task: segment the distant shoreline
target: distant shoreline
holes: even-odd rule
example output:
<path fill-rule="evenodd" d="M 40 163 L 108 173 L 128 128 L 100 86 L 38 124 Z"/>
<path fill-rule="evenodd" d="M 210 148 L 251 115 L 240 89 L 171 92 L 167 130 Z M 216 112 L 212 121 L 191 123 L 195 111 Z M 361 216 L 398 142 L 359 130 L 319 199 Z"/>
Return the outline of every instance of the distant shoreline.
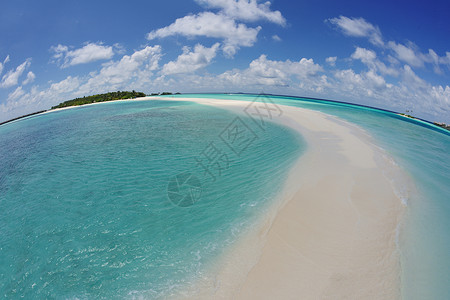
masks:
<path fill-rule="evenodd" d="M 26 118 L 31 116 L 53 112 L 64 110 L 77 107 L 82 107 L 90 105 L 98 104 L 102 103 L 118 101 L 132 101 L 151 100 L 148 98 L 155 97 L 153 96 L 145 96 L 143 97 L 120 99 L 110 100 L 97 102 L 89 103 L 79 105 L 75 105 L 57 108 L 51 108 L 47 110 L 43 110 L 36 112 L 35 112 L 21 116 L 2 122 L 0 122 L 0 126 L 8 123 Z"/>
<path fill-rule="evenodd" d="M 154 97 L 152 96 L 146 96 L 144 97 L 133 98 L 127 99 L 119 99 L 106 101 L 89 103 L 80 105 L 69 106 L 65 107 L 49 109 L 49 110 L 42 112 L 43 113 L 48 113 L 60 111 L 75 108 L 80 107 L 84 107 L 88 106 L 101 104 L 103 103 L 118 102 L 123 101 L 121 102 L 139 101 L 150 100 L 151 97 Z"/>
<path fill-rule="evenodd" d="M 342 101 L 328 99 L 308 97 L 272 94 L 267 93 L 266 96 L 285 97 L 295 99 L 315 100 L 343 104 L 353 105 L 359 107 L 363 107 L 378 110 L 384 112 L 395 114 L 403 120 L 410 122 L 411 120 L 418 125 L 424 126 L 434 130 L 438 129 L 441 132 L 450 136 L 450 125 L 442 122 L 434 122 L 397 112 L 385 109 L 365 105 Z M 61 110 L 70 108 L 115 101 L 136 101 L 149 100 L 156 97 L 165 96 L 199 95 L 205 94 L 226 95 L 252 95 L 257 96 L 257 94 L 245 93 L 182 93 L 184 94 L 176 93 L 171 93 L 163 92 L 165 93 L 147 95 L 142 97 L 109 100 L 96 102 L 49 109 L 36 112 L 17 117 L 0 123 L 0 126 L 5 124 L 38 114 Z"/>
<path fill-rule="evenodd" d="M 0 126 L 14 121 L 19 120 L 23 118 L 29 117 L 35 115 L 43 113 L 49 111 L 47 110 L 44 110 L 36 112 L 21 116 L 5 121 L 4 122 L 0 122 Z"/>

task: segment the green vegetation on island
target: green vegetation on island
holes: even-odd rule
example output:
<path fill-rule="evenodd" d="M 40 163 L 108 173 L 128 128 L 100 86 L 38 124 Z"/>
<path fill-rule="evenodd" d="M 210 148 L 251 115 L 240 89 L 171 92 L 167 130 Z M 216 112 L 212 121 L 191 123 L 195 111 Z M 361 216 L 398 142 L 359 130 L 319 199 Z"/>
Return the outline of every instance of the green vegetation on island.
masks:
<path fill-rule="evenodd" d="M 51 109 L 64 108 L 64 107 L 77 106 L 81 105 L 108 101 L 126 99 L 133 99 L 139 97 L 144 97 L 147 95 L 142 92 L 138 92 L 134 91 L 123 91 L 111 92 L 102 94 L 98 94 L 90 96 L 86 96 L 81 98 L 77 98 L 63 102 L 57 105 L 52 107 Z"/>
<path fill-rule="evenodd" d="M 450 124 L 447 124 L 438 122 L 434 122 L 435 125 L 447 130 L 450 131 Z"/>
<path fill-rule="evenodd" d="M 449 131 L 450 131 L 450 124 L 443 123 L 439 122 L 433 122 L 433 124 Z M 402 113 L 397 113 L 400 115 L 408 118 L 415 119 L 417 120 L 417 118 L 408 114 Z"/>
<path fill-rule="evenodd" d="M 408 114 L 402 113 L 398 113 L 399 115 L 413 119 L 417 119 L 416 118 Z"/>

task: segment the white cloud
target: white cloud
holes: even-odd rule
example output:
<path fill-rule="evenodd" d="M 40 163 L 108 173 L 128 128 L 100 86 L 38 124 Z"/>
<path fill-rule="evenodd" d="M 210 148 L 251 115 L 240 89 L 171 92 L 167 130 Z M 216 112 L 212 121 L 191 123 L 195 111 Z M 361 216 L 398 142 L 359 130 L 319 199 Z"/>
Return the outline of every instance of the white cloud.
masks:
<path fill-rule="evenodd" d="M 11 87 L 18 84 L 19 77 L 22 75 L 25 70 L 29 67 L 31 63 L 31 59 L 29 57 L 27 60 L 20 65 L 14 70 L 11 70 L 6 73 L 2 78 L 1 82 L 0 83 L 0 87 L 5 88 Z"/>
<path fill-rule="evenodd" d="M 259 4 L 259 0 L 195 0 L 201 5 L 205 6 L 209 9 L 218 9 L 217 13 L 206 11 L 176 19 L 173 23 L 168 26 L 151 31 L 147 35 L 147 40 L 152 40 L 158 38 L 163 38 L 175 35 L 181 35 L 190 38 L 203 36 L 222 40 L 222 50 L 227 57 L 232 57 L 240 47 L 250 47 L 254 45 L 257 40 L 257 36 L 262 26 L 250 27 L 236 21 L 253 22 L 263 20 L 285 26 L 286 20 L 279 11 L 272 11 L 270 8 L 271 3 L 268 1 Z M 272 38 L 277 41 L 281 40 L 276 34 Z"/>
<path fill-rule="evenodd" d="M 221 80 L 232 84 L 236 86 L 256 85 L 271 86 L 282 86 L 287 87 L 293 84 L 303 84 L 303 89 L 312 89 L 317 88 L 317 82 L 321 80 L 320 76 L 317 75 L 324 70 L 320 65 L 314 63 L 312 59 L 303 58 L 298 61 L 292 61 L 288 60 L 284 61 L 276 61 L 267 59 L 267 55 L 261 55 L 259 58 L 252 61 L 247 69 L 243 70 L 237 70 L 237 69 L 224 72 L 218 76 Z M 291 80 L 296 77 L 295 81 Z"/>
<path fill-rule="evenodd" d="M 423 87 L 427 85 L 425 81 L 415 74 L 414 72 L 409 65 L 404 65 L 402 74 L 403 82 L 408 85 L 411 85 L 417 88 L 418 87 Z"/>
<path fill-rule="evenodd" d="M 336 26 L 346 35 L 356 37 L 364 37 L 368 38 L 371 43 L 378 46 L 383 46 L 384 44 L 381 33 L 378 27 L 373 25 L 362 18 L 350 18 L 343 16 L 339 16 L 341 17 L 328 19 L 330 23 Z"/>
<path fill-rule="evenodd" d="M 387 67 L 383 62 L 378 59 L 376 54 L 375 51 L 359 47 L 356 47 L 355 51 L 351 56 L 352 59 L 359 60 L 364 64 L 371 70 L 375 71 L 379 71 L 380 73 L 394 76 L 398 76 L 398 72 L 396 68 L 391 67 Z"/>
<path fill-rule="evenodd" d="M 448 109 L 450 106 L 450 86 L 445 86 L 445 89 L 444 87 L 439 85 L 440 86 L 431 86 L 428 94 L 430 94 L 432 99 L 434 100 L 435 107 L 440 113 L 449 115 L 448 114 L 450 113 L 450 109 Z"/>
<path fill-rule="evenodd" d="M 328 57 L 326 58 L 326 62 L 331 66 L 335 66 L 335 65 L 337 58 L 336 56 L 332 57 Z"/>
<path fill-rule="evenodd" d="M 358 99 L 360 103 L 368 103 L 382 100 L 385 101 L 392 97 L 393 89 L 394 85 L 386 82 L 384 78 L 373 70 L 370 70 L 366 72 L 357 73 L 351 69 L 346 69 L 344 70 L 339 70 L 335 72 L 334 76 L 337 81 L 332 85 L 338 88 L 337 90 L 339 97 L 343 97 L 349 99 Z M 376 106 L 380 106 L 379 102 Z"/>
<path fill-rule="evenodd" d="M 29 71 L 27 74 L 27 75 L 26 79 L 22 82 L 22 85 L 25 85 L 30 83 L 33 82 L 36 76 L 35 75 L 32 71 Z"/>
<path fill-rule="evenodd" d="M 397 43 L 393 41 L 388 42 L 388 46 L 394 53 L 394 54 L 397 59 L 406 63 L 413 67 L 423 67 L 427 64 L 431 64 L 433 67 L 433 71 L 437 74 L 443 74 L 440 66 L 445 65 L 450 66 L 450 52 L 446 52 L 446 56 L 440 57 L 433 49 L 429 49 L 427 53 L 422 53 L 419 49 L 414 43 L 410 42 L 406 45 Z"/>
<path fill-rule="evenodd" d="M 418 47 L 414 43 L 409 42 L 405 45 L 394 41 L 390 41 L 385 44 L 382 39 L 382 35 L 378 27 L 368 22 L 362 18 L 350 18 L 343 16 L 326 20 L 337 27 L 339 29 L 347 36 L 361 37 L 367 37 L 372 44 L 391 50 L 395 58 L 390 55 L 387 55 L 387 59 L 394 64 L 400 61 L 404 62 L 413 67 L 424 67 L 426 63 L 432 64 L 434 72 L 438 74 L 443 74 L 440 65 L 448 65 L 450 68 L 450 52 L 446 52 L 445 56 L 440 57 L 433 49 L 429 49 L 427 54 L 420 52 Z M 380 65 L 381 61 L 368 57 L 351 57 L 354 59 L 359 59 L 365 64 L 376 62 L 379 71 L 385 73 L 389 73 L 394 76 L 399 73 L 392 68 Z M 366 53 L 355 53 L 354 55 L 364 54 L 367 55 L 375 52 L 374 51 L 365 49 Z M 357 51 L 358 51 L 363 48 L 358 48 Z"/>
<path fill-rule="evenodd" d="M 349 60 L 341 59 L 341 63 L 357 60 L 364 64 L 368 69 L 357 71 L 348 67 L 344 69 L 334 68 L 328 72 L 312 59 L 304 58 L 295 61 L 287 60 L 271 60 L 264 54 L 251 61 L 244 69 L 231 69 L 217 75 L 206 72 L 193 72 L 212 64 L 221 45 L 217 43 L 210 47 L 198 45 L 192 48 L 184 47 L 183 52 L 176 59 L 160 67 L 159 63 L 162 55 L 160 46 L 148 46 L 129 55 L 123 55 L 120 59 L 103 64 L 101 68 L 84 76 L 68 77 L 42 90 L 35 86 L 28 90 L 24 85 L 34 74 L 30 72 L 19 87 L 9 94 L 6 102 L 0 105 L 0 119 L 7 119 L 49 107 L 65 100 L 80 96 L 122 89 L 150 91 L 176 90 L 181 92 L 222 91 L 268 92 L 335 99 L 402 111 L 413 109 L 415 115 L 429 119 L 449 122 L 450 104 L 450 87 L 446 85 L 432 85 L 418 76 L 409 64 L 400 66 L 400 58 L 391 57 L 388 44 L 384 49 L 387 53 L 356 47 Z M 442 66 L 450 62 L 450 52 L 441 57 L 431 49 L 425 54 L 415 50 L 415 55 L 425 63 Z M 331 56 L 324 61 L 329 64 L 335 64 L 337 57 Z M 6 73 L 11 75 L 16 69 Z M 180 73 L 184 76 L 172 76 Z M 156 74 L 163 75 L 156 78 Z M 391 75 L 396 78 L 384 76 Z"/>
<path fill-rule="evenodd" d="M 272 38 L 274 41 L 280 42 L 282 39 L 277 35 L 273 35 Z"/>
<path fill-rule="evenodd" d="M 176 61 L 171 61 L 164 65 L 161 72 L 164 75 L 176 74 L 185 73 L 189 73 L 193 72 L 210 64 L 213 58 L 215 57 L 220 44 L 216 43 L 210 48 L 204 47 L 203 45 L 197 44 L 192 52 L 188 46 L 183 47 L 183 53 L 178 57 Z"/>
<path fill-rule="evenodd" d="M 376 53 L 372 50 L 367 49 L 359 47 L 357 47 L 355 51 L 351 56 L 351 58 L 361 60 L 363 63 L 368 64 L 372 64 L 373 62 L 376 58 Z"/>
<path fill-rule="evenodd" d="M 37 86 L 33 86 L 28 92 L 24 90 L 22 86 L 10 93 L 5 103 L 0 104 L 0 120 L 6 120 L 38 110 L 46 109 L 65 100 L 81 96 L 123 89 L 147 90 L 151 88 L 151 79 L 152 72 L 158 69 L 158 62 L 161 56 L 161 46 L 148 46 L 135 52 L 131 55 L 125 55 L 118 61 L 106 63 L 98 72 L 92 72 L 85 76 L 69 76 L 59 82 L 55 82 L 45 89 L 39 90 Z"/>
<path fill-rule="evenodd" d="M 440 61 L 440 59 L 439 57 L 434 50 L 430 49 L 429 50 L 428 56 L 431 64 L 433 64 L 433 68 L 434 72 L 438 74 L 442 74 L 442 72 L 439 65 Z"/>
<path fill-rule="evenodd" d="M 403 97 L 403 105 L 418 114 L 428 113 L 438 117 L 441 121 L 450 122 L 449 116 L 450 114 L 450 87 L 447 85 L 444 87 L 440 85 L 434 86 L 424 80 L 414 73 L 410 66 L 405 65 L 402 71 L 402 81 L 399 85 L 398 89 L 401 94 L 398 98 Z M 441 120 L 446 117 L 448 120 Z"/>
<path fill-rule="evenodd" d="M 51 84 L 51 85 L 48 92 L 52 94 L 63 94 L 72 92 L 80 86 L 80 79 L 77 77 L 68 76 L 67 78 L 59 82 Z"/>
<path fill-rule="evenodd" d="M 69 76 L 62 81 L 51 84 L 49 88 L 40 91 L 35 85 L 27 93 L 22 86 L 18 87 L 15 91 L 9 94 L 6 103 L 0 104 L 0 118 L 8 119 L 40 110 L 47 109 L 56 104 L 68 99 L 73 98 L 74 93 L 80 85 L 80 78 Z"/>
<path fill-rule="evenodd" d="M 386 108 L 402 112 L 406 110 L 412 110 L 416 116 L 448 122 L 450 121 L 448 117 L 450 110 L 450 87 L 438 85 L 434 86 L 419 77 L 412 69 L 409 65 L 404 65 L 399 71 L 401 76 L 397 83 L 389 83 L 381 76 L 372 70 L 365 72 L 357 73 L 351 69 L 335 71 L 335 81 L 332 86 L 336 87 L 337 97 L 359 103 L 363 103 L 379 107 Z"/>
<path fill-rule="evenodd" d="M 55 52 L 54 56 L 52 56 L 56 59 L 59 59 L 64 58 L 65 54 L 69 51 L 69 47 L 64 45 L 58 44 L 57 46 L 53 46 L 49 49 L 54 52 Z"/>
<path fill-rule="evenodd" d="M 10 58 L 9 59 L 9 54 L 4 60 L 2 64 L 0 61 L 0 74 L 1 74 L 4 68 L 4 65 L 8 62 Z"/>
<path fill-rule="evenodd" d="M 323 70 L 322 67 L 314 63 L 313 59 L 309 59 L 303 58 L 298 61 L 292 61 L 288 60 L 284 61 L 278 61 L 268 60 L 265 55 L 261 55 L 258 59 L 255 60 L 250 63 L 250 68 L 255 74 L 259 74 L 262 76 L 270 76 L 275 75 L 278 71 L 283 72 L 288 75 L 294 75 L 300 78 L 304 78 L 315 75 Z"/>
<path fill-rule="evenodd" d="M 424 66 L 424 61 L 420 54 L 417 54 L 411 43 L 410 47 L 409 47 L 402 44 L 399 44 L 393 41 L 388 42 L 388 47 L 393 50 L 396 56 L 396 58 L 402 61 L 407 63 L 412 66 L 416 67 L 420 67 Z"/>
<path fill-rule="evenodd" d="M 79 94 L 83 95 L 91 93 L 97 93 L 101 92 L 121 89 L 134 84 L 136 88 L 143 86 L 149 79 L 152 74 L 158 67 L 158 63 L 161 57 L 161 47 L 158 45 L 154 46 L 147 46 L 144 48 L 135 52 L 131 55 L 124 55 L 121 60 L 113 62 L 106 63 L 99 72 L 90 73 L 90 78 L 79 89 Z"/>
<path fill-rule="evenodd" d="M 152 40 L 156 38 L 162 38 L 174 35 L 182 35 L 188 37 L 194 37 L 203 36 L 213 38 L 223 39 L 223 50 L 226 55 L 233 56 L 241 46 L 248 47 L 253 46 L 257 39 L 258 33 L 262 27 L 250 28 L 243 24 L 237 23 L 231 18 L 221 14 L 217 14 L 210 12 L 203 12 L 198 14 L 186 16 L 178 19 L 169 26 L 154 30 L 147 34 L 147 39 Z"/>
<path fill-rule="evenodd" d="M 447 51 L 445 56 L 439 58 L 439 63 L 441 64 L 448 65 L 450 68 L 450 52 Z"/>
<path fill-rule="evenodd" d="M 73 50 L 69 50 L 69 47 L 64 45 L 59 44 L 58 46 L 51 47 L 51 51 L 55 53 L 53 57 L 58 64 L 63 68 L 75 65 L 88 63 L 93 62 L 99 60 L 104 60 L 112 58 L 114 54 L 113 47 L 111 46 L 104 46 L 100 43 L 88 43 L 81 48 Z"/>
<path fill-rule="evenodd" d="M 25 92 L 21 86 L 19 86 L 12 92 L 8 95 L 8 101 L 15 100 L 19 98 L 25 94 Z"/>
<path fill-rule="evenodd" d="M 283 26 L 287 23 L 280 11 L 271 11 L 270 7 L 271 3 L 268 1 L 259 4 L 257 0 L 196 0 L 199 4 L 204 5 L 209 8 L 216 8 L 221 10 L 221 13 L 232 18 L 232 19 L 244 21 L 251 21 L 266 20 Z"/>

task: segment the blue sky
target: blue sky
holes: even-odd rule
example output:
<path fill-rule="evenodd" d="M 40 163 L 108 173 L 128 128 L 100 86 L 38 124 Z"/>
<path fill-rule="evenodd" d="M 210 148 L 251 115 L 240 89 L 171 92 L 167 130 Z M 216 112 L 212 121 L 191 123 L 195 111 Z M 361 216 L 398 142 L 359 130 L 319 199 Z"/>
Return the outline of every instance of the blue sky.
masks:
<path fill-rule="evenodd" d="M 3 3 L 0 12 L 0 121 L 43 109 L 76 97 L 117 90 L 137 90 L 147 93 L 164 91 L 179 92 L 262 92 L 326 98 L 374 106 L 402 112 L 412 109 L 412 114 L 430 120 L 450 123 L 450 7 L 449 1 L 289 1 L 274 0 L 270 2 L 249 0 L 117 1 L 31 1 L 17 0 Z"/>

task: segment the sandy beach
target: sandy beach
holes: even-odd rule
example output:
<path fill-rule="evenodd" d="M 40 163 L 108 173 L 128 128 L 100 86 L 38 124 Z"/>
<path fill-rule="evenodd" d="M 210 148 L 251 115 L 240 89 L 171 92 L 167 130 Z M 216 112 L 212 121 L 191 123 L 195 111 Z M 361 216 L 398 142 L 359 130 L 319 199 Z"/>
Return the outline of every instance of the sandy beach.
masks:
<path fill-rule="evenodd" d="M 298 131 L 307 140 L 308 148 L 292 169 L 279 200 L 274 205 L 272 215 L 264 216 L 258 228 L 254 228 L 225 255 L 207 278 L 176 298 L 217 299 L 398 299 L 400 295 L 400 265 L 399 252 L 396 245 L 396 236 L 403 209 L 402 202 L 396 195 L 390 180 L 384 174 L 388 158 L 384 152 L 372 144 L 370 136 L 355 126 L 319 112 L 295 107 L 280 106 L 284 114 L 274 121 Z M 176 98 L 228 109 L 240 114 L 250 102 L 224 100 Z"/>
<path fill-rule="evenodd" d="M 59 111 L 76 108 L 79 107 L 84 107 L 88 106 L 97 105 L 104 103 L 115 102 L 123 102 L 138 101 L 142 101 L 151 100 L 155 97 L 151 96 L 147 96 L 145 97 L 131 98 L 127 99 L 113 100 L 98 102 L 90 103 L 81 105 L 77 105 L 65 107 L 60 108 L 50 109 L 46 111 L 41 113 L 41 114 L 45 114 Z"/>

